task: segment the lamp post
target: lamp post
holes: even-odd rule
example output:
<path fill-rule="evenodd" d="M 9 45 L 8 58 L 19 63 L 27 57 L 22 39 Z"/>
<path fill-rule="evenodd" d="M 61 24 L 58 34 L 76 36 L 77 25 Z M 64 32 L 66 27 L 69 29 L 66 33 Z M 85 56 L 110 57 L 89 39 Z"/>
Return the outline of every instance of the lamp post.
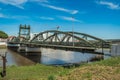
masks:
<path fill-rule="evenodd" d="M 55 35 L 55 42 L 57 42 L 57 38 L 59 26 L 57 26 L 57 31 Z"/>
<path fill-rule="evenodd" d="M 57 32 L 59 28 L 59 27 L 58 25 L 57 28 Z"/>
<path fill-rule="evenodd" d="M 3 63 L 3 68 L 2 72 L 0 72 L 1 77 L 5 77 L 6 75 L 6 56 L 7 52 L 6 52 L 2 55 L 0 55 L 2 57 Z"/>
<path fill-rule="evenodd" d="M 72 26 L 72 35 L 73 33 L 72 38 L 72 44 L 74 48 L 74 24 Z M 74 22 L 74 17 L 72 17 L 72 18 L 73 24 Z"/>

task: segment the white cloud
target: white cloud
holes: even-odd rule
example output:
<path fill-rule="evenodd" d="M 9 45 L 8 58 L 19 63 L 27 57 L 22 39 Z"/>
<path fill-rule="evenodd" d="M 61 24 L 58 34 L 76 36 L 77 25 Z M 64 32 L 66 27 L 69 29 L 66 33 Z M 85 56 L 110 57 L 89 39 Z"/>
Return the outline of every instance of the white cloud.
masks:
<path fill-rule="evenodd" d="M 77 14 L 78 12 L 78 10 L 71 10 L 60 7 L 57 7 L 52 5 L 44 4 L 40 4 L 44 7 L 50 8 L 55 10 L 67 12 L 71 14 Z"/>
<path fill-rule="evenodd" d="M 7 18 L 4 14 L 0 13 L 0 18 Z"/>
<path fill-rule="evenodd" d="M 40 19 L 49 20 L 54 20 L 54 18 L 50 17 L 46 17 L 42 16 L 41 18 L 40 16 Z"/>
<path fill-rule="evenodd" d="M 29 19 L 29 17 L 27 16 L 22 16 L 18 15 L 16 16 L 8 16 L 8 18 L 15 19 L 19 19 L 17 20 L 22 19 Z"/>
<path fill-rule="evenodd" d="M 5 4 L 22 4 L 28 1 L 29 0 L 0 0 L 0 2 L 4 3 Z"/>
<path fill-rule="evenodd" d="M 29 0 L 0 0 L 0 3 L 12 5 L 17 7 L 21 9 L 23 9 L 25 8 L 21 5 L 27 2 Z"/>
<path fill-rule="evenodd" d="M 31 0 L 29 1 L 38 2 L 43 2 L 48 3 L 48 0 Z"/>
<path fill-rule="evenodd" d="M 74 10 L 73 9 L 72 14 L 77 14 L 78 12 L 78 10 Z"/>
<path fill-rule="evenodd" d="M 43 2 L 48 3 L 48 1 L 46 0 L 0 0 L 0 3 L 7 4 L 17 7 L 21 9 L 25 9 L 23 8 L 25 7 L 21 6 L 27 2 L 38 2 L 42 3 Z"/>
<path fill-rule="evenodd" d="M 81 23 L 83 22 L 79 20 L 72 17 L 60 16 L 58 17 L 64 20 L 77 22 L 81 22 Z"/>
<path fill-rule="evenodd" d="M 14 19 L 18 20 L 23 19 L 29 19 L 29 17 L 27 16 L 23 16 L 17 15 L 17 16 L 5 15 L 1 13 L 0 14 L 0 18 L 5 18 L 10 19 Z"/>
<path fill-rule="evenodd" d="M 106 6 L 110 9 L 117 9 L 115 10 L 120 9 L 120 5 L 119 4 L 115 4 L 111 2 L 104 1 L 101 1 L 97 2 L 98 4 Z"/>

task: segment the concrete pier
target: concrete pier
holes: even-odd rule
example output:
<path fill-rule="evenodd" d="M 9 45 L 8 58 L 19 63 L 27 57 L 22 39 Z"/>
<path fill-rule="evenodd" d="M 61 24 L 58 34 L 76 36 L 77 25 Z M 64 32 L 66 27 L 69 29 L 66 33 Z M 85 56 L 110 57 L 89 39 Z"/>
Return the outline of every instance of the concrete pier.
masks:
<path fill-rule="evenodd" d="M 6 45 L 8 46 L 7 47 L 12 50 L 19 52 L 34 53 L 40 53 L 41 51 L 40 47 L 32 46 L 33 47 L 25 45 L 21 45 L 18 43 L 10 43 Z"/>
<path fill-rule="evenodd" d="M 30 53 L 41 53 L 41 49 L 36 47 L 26 47 L 25 50 L 25 52 Z"/>
<path fill-rule="evenodd" d="M 111 51 L 111 56 L 120 56 L 120 44 L 114 44 L 113 46 L 112 44 Z"/>

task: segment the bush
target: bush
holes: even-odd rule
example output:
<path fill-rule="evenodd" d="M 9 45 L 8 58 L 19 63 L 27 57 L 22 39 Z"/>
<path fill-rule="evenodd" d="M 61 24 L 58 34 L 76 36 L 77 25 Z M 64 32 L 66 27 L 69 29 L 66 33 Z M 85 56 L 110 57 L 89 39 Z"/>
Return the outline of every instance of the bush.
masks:
<path fill-rule="evenodd" d="M 0 32 L 0 38 L 8 38 L 8 36 L 5 32 L 1 31 Z"/>
<path fill-rule="evenodd" d="M 48 80 L 55 80 L 55 76 L 54 75 L 50 75 L 48 78 Z"/>

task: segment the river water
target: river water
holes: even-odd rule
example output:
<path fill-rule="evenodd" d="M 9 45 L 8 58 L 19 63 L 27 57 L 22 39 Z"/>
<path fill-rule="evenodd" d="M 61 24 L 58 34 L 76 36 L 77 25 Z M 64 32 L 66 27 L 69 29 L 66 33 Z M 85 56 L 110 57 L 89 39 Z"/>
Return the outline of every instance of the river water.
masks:
<path fill-rule="evenodd" d="M 0 49 L 1 54 L 2 53 L 7 52 L 7 65 L 11 65 L 22 66 L 29 65 L 33 65 L 37 63 L 39 63 L 47 65 L 61 65 L 68 64 L 77 63 L 86 62 L 90 62 L 96 60 L 103 59 L 106 57 L 103 55 L 94 54 L 88 53 L 84 53 L 72 51 L 59 50 L 55 49 L 45 48 L 41 48 L 41 53 L 21 53 L 15 52 L 11 50 L 7 49 Z M 0 60 L 0 67 L 2 64 L 2 60 Z"/>

